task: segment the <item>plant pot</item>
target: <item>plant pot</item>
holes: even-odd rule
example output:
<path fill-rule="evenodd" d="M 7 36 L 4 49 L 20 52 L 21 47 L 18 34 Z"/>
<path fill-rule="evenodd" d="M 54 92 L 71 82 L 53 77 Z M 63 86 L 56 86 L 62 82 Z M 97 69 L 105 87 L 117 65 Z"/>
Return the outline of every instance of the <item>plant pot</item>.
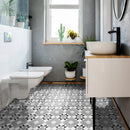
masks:
<path fill-rule="evenodd" d="M 65 38 L 59 38 L 59 42 L 63 42 L 63 39 Z"/>
<path fill-rule="evenodd" d="M 17 27 L 22 28 L 24 28 L 25 24 L 24 22 L 17 22 Z"/>
<path fill-rule="evenodd" d="M 66 78 L 75 78 L 76 74 L 75 76 L 76 72 L 77 71 L 69 71 L 65 70 L 65 74 Z"/>
<path fill-rule="evenodd" d="M 83 75 L 81 76 L 86 77 L 86 68 L 83 68 L 82 71 L 82 72 Z"/>
<path fill-rule="evenodd" d="M 16 16 L 10 16 L 9 19 L 9 25 L 11 26 L 15 26 L 15 24 Z"/>
<path fill-rule="evenodd" d="M 72 43 L 76 43 L 77 41 L 77 36 L 75 39 L 71 39 L 72 41 Z"/>

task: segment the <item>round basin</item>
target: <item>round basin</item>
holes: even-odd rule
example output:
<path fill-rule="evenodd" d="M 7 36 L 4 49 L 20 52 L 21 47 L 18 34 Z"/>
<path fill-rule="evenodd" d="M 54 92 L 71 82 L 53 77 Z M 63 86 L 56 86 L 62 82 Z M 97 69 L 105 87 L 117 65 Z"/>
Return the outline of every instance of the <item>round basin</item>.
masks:
<path fill-rule="evenodd" d="M 93 42 L 86 42 L 88 50 L 89 51 L 93 54 L 116 54 L 116 43 L 114 42 L 105 42 L 95 41 Z"/>

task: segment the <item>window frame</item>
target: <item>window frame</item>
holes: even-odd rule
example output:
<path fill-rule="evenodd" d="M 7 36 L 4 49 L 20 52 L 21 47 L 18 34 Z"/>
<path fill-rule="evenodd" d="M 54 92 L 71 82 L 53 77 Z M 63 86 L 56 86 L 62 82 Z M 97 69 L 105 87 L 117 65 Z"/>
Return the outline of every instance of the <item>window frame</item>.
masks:
<path fill-rule="evenodd" d="M 79 30 L 78 35 L 79 33 L 80 39 L 76 42 L 81 42 L 83 38 L 83 0 L 79 0 L 79 5 L 61 5 L 63 4 L 59 5 L 61 4 L 56 5 L 52 5 L 50 4 L 50 0 L 46 0 L 46 19 L 45 23 L 46 22 L 45 26 L 46 30 L 45 28 L 46 31 L 44 31 L 46 34 L 47 35 L 43 38 L 45 38 L 45 42 L 58 42 L 58 38 L 54 38 L 50 37 L 51 25 L 51 20 L 52 22 L 51 17 L 51 9 L 79 9 L 79 27 L 78 25 Z"/>

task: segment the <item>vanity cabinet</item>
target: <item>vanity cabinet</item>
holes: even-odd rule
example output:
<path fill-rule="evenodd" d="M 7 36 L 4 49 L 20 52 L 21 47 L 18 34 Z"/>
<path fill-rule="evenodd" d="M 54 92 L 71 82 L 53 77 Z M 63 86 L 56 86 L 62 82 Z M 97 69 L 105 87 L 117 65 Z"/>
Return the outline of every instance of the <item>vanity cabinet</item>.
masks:
<path fill-rule="evenodd" d="M 86 92 L 88 97 L 130 97 L 130 56 L 126 56 L 108 55 L 93 55 L 89 53 L 87 53 L 86 56 Z"/>

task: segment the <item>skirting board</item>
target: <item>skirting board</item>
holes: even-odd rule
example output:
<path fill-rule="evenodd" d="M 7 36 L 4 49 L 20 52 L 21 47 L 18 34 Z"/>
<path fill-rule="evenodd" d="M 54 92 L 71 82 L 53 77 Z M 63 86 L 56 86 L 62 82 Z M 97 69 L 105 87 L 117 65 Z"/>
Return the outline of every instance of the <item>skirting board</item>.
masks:
<path fill-rule="evenodd" d="M 85 84 L 85 82 L 41 82 L 41 84 Z"/>
<path fill-rule="evenodd" d="M 112 100 L 117 110 L 122 121 L 126 129 L 126 130 L 130 130 L 130 129 L 121 111 L 115 99 L 113 97 Z"/>

